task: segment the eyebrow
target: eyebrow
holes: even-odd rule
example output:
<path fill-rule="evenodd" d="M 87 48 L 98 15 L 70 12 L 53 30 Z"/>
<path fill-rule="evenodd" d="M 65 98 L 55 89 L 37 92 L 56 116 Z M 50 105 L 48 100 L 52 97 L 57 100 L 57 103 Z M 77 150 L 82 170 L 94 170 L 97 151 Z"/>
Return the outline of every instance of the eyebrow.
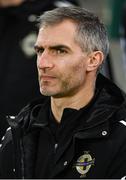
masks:
<path fill-rule="evenodd" d="M 72 50 L 68 47 L 69 46 L 63 45 L 62 44 L 60 45 L 61 44 L 58 45 L 49 46 L 49 49 L 66 49 L 70 51 Z M 44 47 L 36 45 L 34 47 L 35 51 L 37 49 L 44 49 Z"/>
<path fill-rule="evenodd" d="M 43 47 L 36 45 L 34 45 L 34 49 L 36 50 L 39 49 L 43 49 Z"/>

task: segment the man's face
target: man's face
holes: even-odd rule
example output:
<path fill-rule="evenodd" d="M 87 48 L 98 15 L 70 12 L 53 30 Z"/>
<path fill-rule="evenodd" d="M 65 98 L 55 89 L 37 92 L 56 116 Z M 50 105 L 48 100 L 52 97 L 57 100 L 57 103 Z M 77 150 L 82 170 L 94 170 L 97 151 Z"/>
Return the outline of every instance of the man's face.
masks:
<path fill-rule="evenodd" d="M 64 97 L 71 96 L 83 89 L 85 85 L 86 75 L 86 65 L 87 67 L 86 60 L 87 56 L 86 53 L 82 52 L 81 48 L 80 47 L 75 41 L 76 32 L 75 31 L 75 25 L 70 21 L 66 20 L 57 25 L 51 26 L 47 26 L 45 27 L 40 29 L 36 43 L 35 48 L 35 49 L 37 53 L 37 63 L 38 73 L 39 79 L 40 91 L 43 95 L 55 97 Z"/>

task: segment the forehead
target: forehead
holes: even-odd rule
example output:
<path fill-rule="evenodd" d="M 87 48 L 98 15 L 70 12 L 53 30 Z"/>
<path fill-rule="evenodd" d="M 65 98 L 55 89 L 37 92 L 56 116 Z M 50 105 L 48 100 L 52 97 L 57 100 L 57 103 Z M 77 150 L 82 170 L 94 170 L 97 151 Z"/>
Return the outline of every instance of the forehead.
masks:
<path fill-rule="evenodd" d="M 66 43 L 70 44 L 75 43 L 76 30 L 76 26 L 72 21 L 68 20 L 64 20 L 64 21 L 55 25 L 50 25 L 40 28 L 38 35 L 37 42 L 36 42 L 38 45 L 42 43 L 46 45 L 46 44 L 55 43 L 53 44 L 61 43 L 59 44 L 63 43 L 68 44 Z"/>

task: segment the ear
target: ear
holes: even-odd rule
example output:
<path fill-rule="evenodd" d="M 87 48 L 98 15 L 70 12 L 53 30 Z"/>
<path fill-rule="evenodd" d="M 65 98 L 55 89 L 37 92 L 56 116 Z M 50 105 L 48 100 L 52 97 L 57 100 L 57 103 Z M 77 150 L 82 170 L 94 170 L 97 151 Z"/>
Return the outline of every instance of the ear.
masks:
<path fill-rule="evenodd" d="M 97 70 L 102 63 L 104 58 L 104 56 L 102 52 L 100 51 L 95 51 L 89 55 L 89 58 L 87 64 L 88 62 L 87 67 L 87 71 L 90 71 Z"/>

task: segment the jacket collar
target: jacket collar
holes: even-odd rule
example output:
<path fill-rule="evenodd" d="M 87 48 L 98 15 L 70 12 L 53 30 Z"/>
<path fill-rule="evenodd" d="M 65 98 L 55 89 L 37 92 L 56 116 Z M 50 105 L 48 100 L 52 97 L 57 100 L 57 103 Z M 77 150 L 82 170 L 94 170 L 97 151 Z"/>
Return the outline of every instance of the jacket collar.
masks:
<path fill-rule="evenodd" d="M 115 114 L 116 114 L 116 118 L 113 120 L 119 120 L 124 119 L 125 116 L 126 118 L 126 110 L 125 112 L 126 106 L 126 98 L 125 93 L 120 90 L 117 86 L 105 77 L 103 75 L 99 74 L 97 78 L 96 85 L 97 94 L 96 95 L 93 99 L 86 107 L 82 108 L 84 110 L 87 108 L 89 108 L 87 112 L 89 115 L 89 117 L 86 123 L 86 128 L 89 128 L 100 124 L 107 121 L 109 119 Z M 46 97 L 44 101 L 44 103 L 40 103 L 33 108 L 30 115 L 30 118 L 33 125 L 32 126 L 44 127 L 44 126 L 48 125 L 47 117 L 49 113 L 50 103 L 50 98 L 48 97 Z M 68 111 L 75 111 L 77 110 L 69 109 L 65 109 L 63 115 L 65 116 L 66 113 L 68 113 Z"/>

